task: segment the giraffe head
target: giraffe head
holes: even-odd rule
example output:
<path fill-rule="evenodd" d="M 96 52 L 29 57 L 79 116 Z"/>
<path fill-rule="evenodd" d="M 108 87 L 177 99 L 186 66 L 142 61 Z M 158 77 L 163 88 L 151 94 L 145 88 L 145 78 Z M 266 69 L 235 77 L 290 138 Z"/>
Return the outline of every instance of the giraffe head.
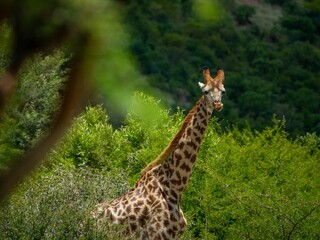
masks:
<path fill-rule="evenodd" d="M 225 91 L 224 84 L 224 71 L 220 68 L 217 69 L 217 73 L 216 77 L 212 78 L 209 70 L 206 66 L 203 69 L 203 76 L 205 83 L 203 83 L 199 82 L 199 85 L 206 98 L 212 105 L 215 110 L 219 111 L 223 108 L 223 104 L 221 101 L 222 96 Z"/>

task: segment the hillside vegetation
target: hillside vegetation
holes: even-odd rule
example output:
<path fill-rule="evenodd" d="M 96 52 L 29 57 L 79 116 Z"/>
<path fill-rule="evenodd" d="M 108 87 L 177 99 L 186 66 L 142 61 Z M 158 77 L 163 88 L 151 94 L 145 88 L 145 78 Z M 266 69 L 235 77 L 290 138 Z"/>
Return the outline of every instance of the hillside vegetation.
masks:
<path fill-rule="evenodd" d="M 232 129 L 222 131 L 217 119 L 213 118 L 204 139 L 193 175 L 182 200 L 182 207 L 189 223 L 188 228 L 181 239 L 318 239 L 320 235 L 318 220 L 320 216 L 319 167 L 320 152 L 319 148 L 320 140 L 315 134 L 308 134 L 295 140 L 288 140 L 284 128 L 284 122 L 275 120 L 274 125 L 261 131 Z M 132 109 L 126 118 L 126 124 L 119 129 L 113 129 L 104 110 L 100 107 L 90 107 L 77 119 L 64 139 L 50 155 L 46 164 L 36 173 L 25 182 L 0 211 L 0 239 L 58 239 L 65 238 L 102 239 L 106 236 L 110 239 L 116 239 L 116 230 L 108 225 L 102 232 L 98 230 L 95 223 L 88 214 L 92 206 L 101 201 L 108 201 L 125 193 L 136 181 L 142 168 L 157 156 L 177 131 L 183 119 L 183 115 L 180 111 L 171 115 L 152 98 L 141 94 L 136 94 Z M 145 118 L 140 115 L 141 108 L 148 108 L 150 113 L 158 113 L 157 118 Z"/>
<path fill-rule="evenodd" d="M 179 105 L 184 108 L 189 108 L 198 97 L 198 90 L 195 86 L 196 82 L 200 81 L 200 69 L 204 66 L 224 67 L 226 74 L 226 81 L 227 93 L 225 100 L 225 111 L 219 113 L 219 117 L 225 120 L 224 125 L 235 124 L 241 128 L 245 126 L 247 122 L 256 129 L 262 129 L 267 125 L 271 125 L 273 113 L 279 118 L 285 117 L 287 131 L 293 136 L 307 132 L 315 132 L 320 133 L 320 48 L 320 13 L 315 1 L 300 1 L 290 0 L 274 1 L 270 0 L 258 1 L 235 1 L 231 0 L 217 1 L 207 1 L 214 5 L 210 12 L 210 4 L 205 5 L 205 1 L 177 1 L 173 4 L 171 0 L 156 1 L 139 0 L 130 2 L 126 17 L 132 37 L 131 48 L 139 63 L 142 72 L 149 77 L 151 84 L 169 95 L 168 101 L 171 106 Z M 203 4 L 207 17 L 199 16 L 195 10 L 200 9 Z"/>

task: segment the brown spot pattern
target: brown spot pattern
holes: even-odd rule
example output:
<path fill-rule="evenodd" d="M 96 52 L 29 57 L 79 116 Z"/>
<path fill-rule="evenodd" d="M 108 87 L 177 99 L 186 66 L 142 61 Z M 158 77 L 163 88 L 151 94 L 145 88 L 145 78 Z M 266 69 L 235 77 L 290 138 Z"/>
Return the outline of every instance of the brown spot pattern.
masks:
<path fill-rule="evenodd" d="M 206 129 L 211 112 L 206 110 L 209 108 L 203 96 L 194 108 L 190 111 L 185 120 L 181 129 L 169 145 L 160 155 L 158 159 L 147 167 L 134 187 L 126 194 L 103 207 L 106 214 L 113 223 L 127 223 L 129 231 L 132 233 L 136 232 L 137 239 L 154 239 L 152 240 L 177 239 L 181 234 L 187 224 L 179 205 L 182 193 L 186 186 L 191 175 L 197 156 L 197 152 Z M 162 161 L 159 165 L 156 165 L 160 159 Z M 160 157 L 165 157 L 163 162 Z"/>

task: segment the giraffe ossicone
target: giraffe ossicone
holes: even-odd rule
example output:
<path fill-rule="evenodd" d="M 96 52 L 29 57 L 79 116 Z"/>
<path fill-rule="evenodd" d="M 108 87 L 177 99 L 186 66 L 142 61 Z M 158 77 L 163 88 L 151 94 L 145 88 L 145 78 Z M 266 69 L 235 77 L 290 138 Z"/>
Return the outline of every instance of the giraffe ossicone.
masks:
<path fill-rule="evenodd" d="M 178 239 L 185 229 L 187 222 L 180 207 L 180 202 L 182 194 L 191 176 L 196 160 L 198 151 L 213 111 L 215 110 L 219 111 L 224 107 L 221 99 L 225 90 L 224 85 L 224 71 L 218 68 L 216 77 L 211 77 L 210 72 L 208 68 L 203 68 L 203 78 L 205 83 L 198 83 L 203 93 L 203 94 L 196 104 L 190 111 L 185 118 L 180 129 L 166 148 L 161 152 L 159 156 L 142 171 L 139 179 L 133 188 L 126 194 L 110 202 L 97 204 L 95 208 L 91 213 L 94 218 L 98 220 L 106 220 L 116 224 L 126 224 L 126 234 L 129 236 L 135 235 L 136 239 L 168 240 Z"/>

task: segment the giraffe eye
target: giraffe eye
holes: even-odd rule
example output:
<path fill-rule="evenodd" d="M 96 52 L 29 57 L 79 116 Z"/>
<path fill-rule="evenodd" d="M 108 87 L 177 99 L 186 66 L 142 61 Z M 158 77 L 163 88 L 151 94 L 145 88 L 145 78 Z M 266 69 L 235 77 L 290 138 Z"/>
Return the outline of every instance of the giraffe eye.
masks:
<path fill-rule="evenodd" d="M 210 92 L 208 91 L 204 91 L 205 94 L 208 94 Z"/>

